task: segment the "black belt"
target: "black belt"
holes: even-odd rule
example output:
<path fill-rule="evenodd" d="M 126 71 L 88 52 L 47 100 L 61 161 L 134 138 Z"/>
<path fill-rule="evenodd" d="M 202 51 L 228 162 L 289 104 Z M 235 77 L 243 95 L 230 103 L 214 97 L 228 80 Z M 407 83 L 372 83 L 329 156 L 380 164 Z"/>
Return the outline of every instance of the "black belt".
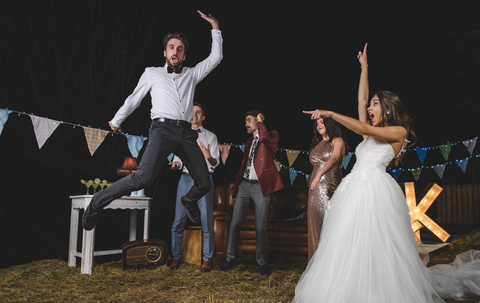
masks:
<path fill-rule="evenodd" d="M 243 181 L 245 181 L 252 184 L 257 184 L 260 182 L 257 180 L 251 180 L 244 178 L 243 177 Z"/>
<path fill-rule="evenodd" d="M 165 118 L 156 118 L 152 120 L 156 122 L 163 122 L 167 123 L 172 124 L 179 127 L 186 127 L 191 128 L 191 123 L 188 122 L 183 120 L 176 120 Z"/>

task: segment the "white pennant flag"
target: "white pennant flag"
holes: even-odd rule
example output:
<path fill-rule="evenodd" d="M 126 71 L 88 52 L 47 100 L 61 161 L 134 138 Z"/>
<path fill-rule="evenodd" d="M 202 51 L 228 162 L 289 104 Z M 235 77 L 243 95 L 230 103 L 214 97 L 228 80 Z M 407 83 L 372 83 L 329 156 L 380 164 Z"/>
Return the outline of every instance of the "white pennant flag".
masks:
<path fill-rule="evenodd" d="M 445 164 L 438 164 L 440 165 L 433 166 L 433 168 L 437 174 L 442 180 L 443 178 L 443 176 L 445 168 Z"/>
<path fill-rule="evenodd" d="M 133 158 L 137 158 L 139 154 L 139 152 L 142 148 L 144 144 L 144 140 L 145 141 L 148 139 L 146 137 L 140 136 L 136 136 L 127 134 L 124 136 L 126 136 L 128 144 L 129 149 L 131 154 Z"/>
<path fill-rule="evenodd" d="M 30 115 L 34 129 L 35 134 L 39 148 L 40 150 L 46 141 L 60 124 L 61 122 L 40 117 L 32 115 Z"/>
<path fill-rule="evenodd" d="M 474 139 L 463 141 L 463 143 L 466 147 L 470 154 L 471 156 L 476 145 L 477 140 L 475 137 Z"/>

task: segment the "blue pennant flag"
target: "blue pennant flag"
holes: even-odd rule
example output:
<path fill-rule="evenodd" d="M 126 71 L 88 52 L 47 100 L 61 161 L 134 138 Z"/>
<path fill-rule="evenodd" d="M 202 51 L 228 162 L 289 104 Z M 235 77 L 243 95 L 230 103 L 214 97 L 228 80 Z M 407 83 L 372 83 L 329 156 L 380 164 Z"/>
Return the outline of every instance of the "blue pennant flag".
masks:
<path fill-rule="evenodd" d="M 292 186 L 294 181 L 295 180 L 297 175 L 297 171 L 295 171 L 295 170 L 291 168 L 289 169 L 290 173 L 290 181 Z"/>
<path fill-rule="evenodd" d="M 353 152 L 349 152 L 345 157 L 343 163 L 343 167 L 345 170 L 348 165 L 350 161 L 350 160 L 354 153 Z"/>
<path fill-rule="evenodd" d="M 393 176 L 395 179 L 396 180 L 398 181 L 398 179 L 401 173 L 401 170 L 399 169 L 394 169 L 391 171 Z"/>
<path fill-rule="evenodd" d="M 428 147 L 426 148 L 419 148 L 415 149 L 416 152 L 418 157 L 422 164 L 424 163 L 424 160 L 426 156 L 426 154 L 429 149 Z"/>
<path fill-rule="evenodd" d="M 147 138 L 145 137 L 137 136 L 126 134 L 125 135 L 127 138 L 129 150 L 130 150 L 132 157 L 137 158 L 139 154 L 139 152 L 142 148 L 145 140 L 147 140 Z"/>
<path fill-rule="evenodd" d="M 466 159 L 460 160 L 456 160 L 456 164 L 461 168 L 464 173 L 465 173 L 467 166 L 468 162 L 468 158 Z"/>
<path fill-rule="evenodd" d="M 0 136 L 3 130 L 4 125 L 8 119 L 9 114 L 13 111 L 11 111 L 6 109 L 0 109 Z"/>
<path fill-rule="evenodd" d="M 168 162 L 172 162 L 173 158 L 174 158 L 174 154 L 172 153 L 166 158 L 170 161 Z"/>
<path fill-rule="evenodd" d="M 245 145 L 243 144 L 238 146 L 242 151 L 243 153 L 245 149 Z"/>

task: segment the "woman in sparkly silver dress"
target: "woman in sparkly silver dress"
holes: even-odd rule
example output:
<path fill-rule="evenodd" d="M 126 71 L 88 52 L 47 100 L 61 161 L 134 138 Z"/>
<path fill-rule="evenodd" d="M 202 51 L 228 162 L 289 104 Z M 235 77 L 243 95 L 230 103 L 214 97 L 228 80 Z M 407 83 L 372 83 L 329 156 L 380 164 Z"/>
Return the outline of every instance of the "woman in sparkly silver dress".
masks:
<path fill-rule="evenodd" d="M 310 186 L 308 198 L 308 260 L 312 257 L 318 246 L 319 239 L 323 222 L 324 214 L 333 193 L 343 177 L 342 170 L 342 164 L 345 153 L 346 143 L 342 130 L 339 124 L 332 119 L 328 118 L 316 120 L 313 139 L 309 157 L 311 163 L 314 167 L 312 173 L 312 180 Z"/>

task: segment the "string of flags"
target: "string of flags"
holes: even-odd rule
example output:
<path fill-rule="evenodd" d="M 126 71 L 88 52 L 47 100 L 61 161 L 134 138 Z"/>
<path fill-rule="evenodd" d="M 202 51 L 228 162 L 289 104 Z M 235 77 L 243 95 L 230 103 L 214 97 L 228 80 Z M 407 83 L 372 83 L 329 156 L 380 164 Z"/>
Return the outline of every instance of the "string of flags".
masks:
<path fill-rule="evenodd" d="M 1 135 L 5 124 L 8 120 L 9 115 L 13 113 L 20 115 L 28 115 L 31 119 L 39 149 L 41 149 L 45 143 L 57 128 L 61 124 L 71 125 L 73 128 L 80 127 L 84 130 L 85 137 L 91 157 L 95 152 L 108 134 L 124 135 L 127 139 L 129 151 L 134 158 L 137 158 L 140 151 L 147 137 L 132 135 L 125 133 L 117 133 L 87 126 L 49 119 L 18 111 L 0 108 L 0 135 Z M 446 162 L 430 166 L 422 166 L 414 168 L 397 168 L 390 171 L 397 181 L 402 172 L 409 171 L 417 181 L 424 169 L 433 169 L 441 179 L 447 165 L 455 164 L 465 173 L 469 160 L 475 157 L 480 157 L 480 154 L 473 155 L 478 137 L 470 139 L 431 147 L 417 148 L 413 149 L 421 163 L 423 164 L 429 152 L 439 149 Z M 302 154 L 309 154 L 307 151 L 277 148 L 277 151 L 286 153 L 287 161 L 286 165 L 275 159 L 275 165 L 278 171 L 286 168 L 289 172 L 291 185 L 299 174 L 303 176 L 308 180 L 311 174 L 293 168 L 295 162 L 298 156 Z M 448 161 L 452 146 L 463 144 L 469 152 L 470 156 L 465 158 L 452 161 Z M 245 150 L 245 144 L 239 144 L 225 143 L 219 145 L 223 165 L 227 160 L 232 146 L 240 149 L 243 153 Z M 349 151 L 345 156 L 342 165 L 345 170 L 348 166 L 354 153 Z M 169 161 L 172 161 L 173 153 L 168 156 Z"/>

